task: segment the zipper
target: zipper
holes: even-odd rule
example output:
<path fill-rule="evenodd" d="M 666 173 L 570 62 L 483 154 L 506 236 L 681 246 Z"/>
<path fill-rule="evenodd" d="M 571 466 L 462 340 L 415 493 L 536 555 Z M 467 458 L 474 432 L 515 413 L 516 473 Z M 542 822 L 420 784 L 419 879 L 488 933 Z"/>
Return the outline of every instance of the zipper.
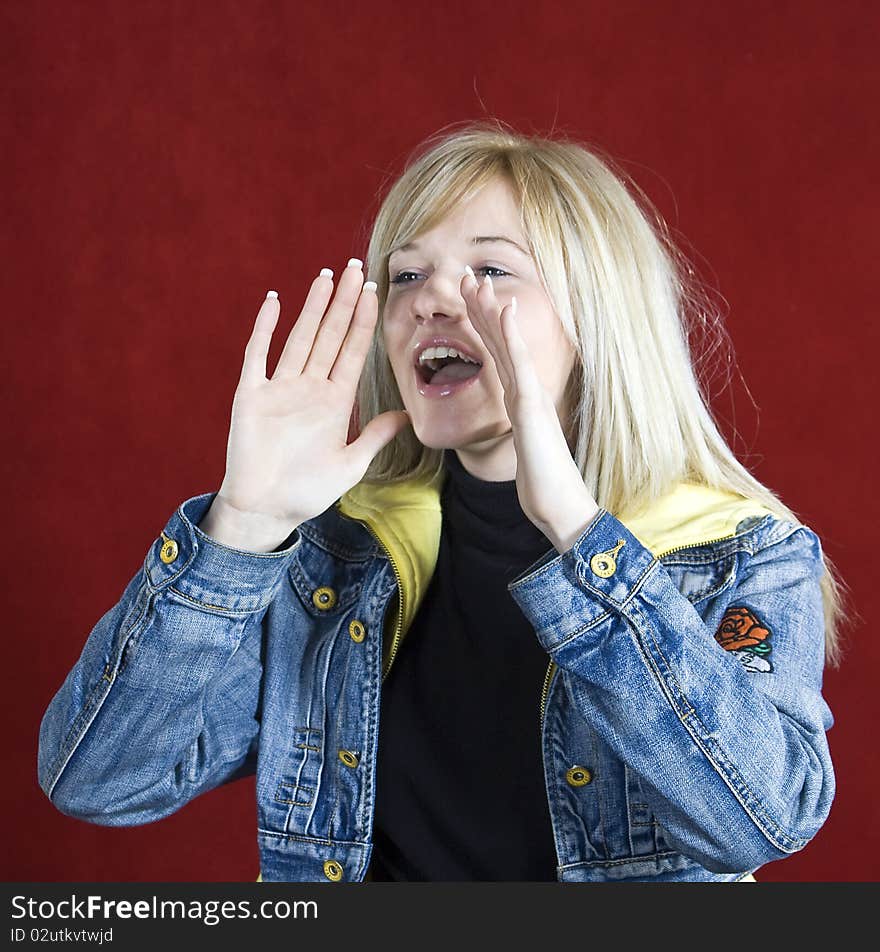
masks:
<path fill-rule="evenodd" d="M 398 590 L 399 606 L 400 608 L 396 627 L 392 639 L 388 660 L 382 674 L 383 683 L 389 672 L 398 648 L 402 633 L 402 621 L 404 617 L 404 590 L 401 576 L 388 548 L 369 524 L 363 520 L 346 515 L 345 518 L 351 519 L 363 525 L 377 542 L 387 557 L 394 572 Z"/>
<path fill-rule="evenodd" d="M 657 554 L 654 558 L 658 559 L 675 552 L 690 548 L 693 548 L 726 540 L 731 539 L 736 537 L 737 533 L 734 531 L 718 538 L 703 540 L 699 542 L 682 545 L 669 549 Z"/>
<path fill-rule="evenodd" d="M 555 662 L 551 659 L 545 675 L 540 701 L 539 730 L 542 731 L 545 714 L 546 703 L 553 675 L 557 666 Z M 657 559 L 678 551 L 727 540 L 735 537 L 737 534 L 735 531 L 726 535 L 716 538 L 674 547 L 658 554 L 654 557 Z"/>
<path fill-rule="evenodd" d="M 554 671 L 557 666 L 555 662 L 551 659 L 549 663 L 545 676 L 540 702 L 539 733 L 542 732 L 545 712 L 545 708 L 550 686 Z"/>

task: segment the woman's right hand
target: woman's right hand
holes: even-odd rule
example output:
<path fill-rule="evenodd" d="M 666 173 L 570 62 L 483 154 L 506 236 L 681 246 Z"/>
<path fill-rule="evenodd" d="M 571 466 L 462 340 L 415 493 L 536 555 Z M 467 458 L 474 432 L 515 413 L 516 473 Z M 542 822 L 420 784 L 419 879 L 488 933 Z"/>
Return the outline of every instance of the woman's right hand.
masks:
<path fill-rule="evenodd" d="M 320 275 L 314 279 L 299 316 L 291 330 L 271 379 L 266 379 L 267 358 L 281 303 L 273 295 L 262 303 L 246 349 L 240 378 L 233 401 L 224 480 L 200 526 L 205 533 L 240 548 L 268 551 L 280 545 L 297 526 L 321 513 L 362 478 L 374 456 L 410 421 L 406 411 L 388 411 L 372 419 L 353 443 L 346 443 L 357 388 L 377 320 L 378 302 L 373 282 L 363 286 L 362 262 L 353 258 L 341 275 L 332 304 L 327 308 L 334 287 L 332 278 Z"/>

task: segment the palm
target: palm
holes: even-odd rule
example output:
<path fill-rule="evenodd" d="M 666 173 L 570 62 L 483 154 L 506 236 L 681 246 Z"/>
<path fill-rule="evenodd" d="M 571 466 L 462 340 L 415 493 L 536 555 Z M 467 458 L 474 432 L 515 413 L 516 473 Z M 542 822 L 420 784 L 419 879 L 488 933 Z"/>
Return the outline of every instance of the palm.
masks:
<path fill-rule="evenodd" d="M 327 277 L 315 279 L 304 307 L 289 336 L 272 379 L 266 378 L 266 356 L 281 307 L 276 299 L 266 298 L 246 349 L 240 382 L 234 397 L 227 452 L 226 473 L 220 492 L 226 503 L 240 511 L 297 525 L 322 512 L 360 479 L 376 452 L 395 435 L 408 418 L 400 412 L 385 413 L 371 421 L 357 440 L 346 443 L 357 386 L 376 321 L 378 306 L 374 292 L 361 293 L 362 272 L 346 267 L 330 310 L 323 316 L 333 284 Z"/>

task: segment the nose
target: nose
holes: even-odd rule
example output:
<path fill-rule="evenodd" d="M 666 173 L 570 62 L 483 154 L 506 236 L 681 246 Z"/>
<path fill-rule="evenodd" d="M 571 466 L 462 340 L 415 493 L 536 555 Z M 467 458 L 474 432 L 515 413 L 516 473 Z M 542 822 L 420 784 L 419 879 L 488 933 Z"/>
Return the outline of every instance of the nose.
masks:
<path fill-rule="evenodd" d="M 467 307 L 460 290 L 460 284 L 465 272 L 463 267 L 456 268 L 452 267 L 443 269 L 438 268 L 421 282 L 421 286 L 412 297 L 412 313 L 417 323 L 421 324 L 430 319 L 448 319 L 460 321 L 467 317 Z"/>

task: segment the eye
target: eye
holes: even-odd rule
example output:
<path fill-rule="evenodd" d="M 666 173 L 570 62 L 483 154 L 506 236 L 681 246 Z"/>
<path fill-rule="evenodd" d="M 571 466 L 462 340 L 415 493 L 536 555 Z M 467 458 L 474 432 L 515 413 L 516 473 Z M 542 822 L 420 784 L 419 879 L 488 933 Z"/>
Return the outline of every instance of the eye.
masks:
<path fill-rule="evenodd" d="M 410 271 L 400 271 L 394 278 L 390 279 L 390 284 L 403 284 L 412 283 L 407 276 L 421 277 L 418 273 Z M 494 266 L 484 266 L 475 269 L 475 273 L 487 272 L 490 271 L 495 272 L 492 276 L 493 278 L 503 276 L 507 276 L 508 272 Z"/>
<path fill-rule="evenodd" d="M 399 284 L 412 283 L 405 279 L 410 275 L 415 275 L 415 273 L 410 271 L 403 271 L 398 273 L 395 277 L 390 279 L 390 284 Z"/>

